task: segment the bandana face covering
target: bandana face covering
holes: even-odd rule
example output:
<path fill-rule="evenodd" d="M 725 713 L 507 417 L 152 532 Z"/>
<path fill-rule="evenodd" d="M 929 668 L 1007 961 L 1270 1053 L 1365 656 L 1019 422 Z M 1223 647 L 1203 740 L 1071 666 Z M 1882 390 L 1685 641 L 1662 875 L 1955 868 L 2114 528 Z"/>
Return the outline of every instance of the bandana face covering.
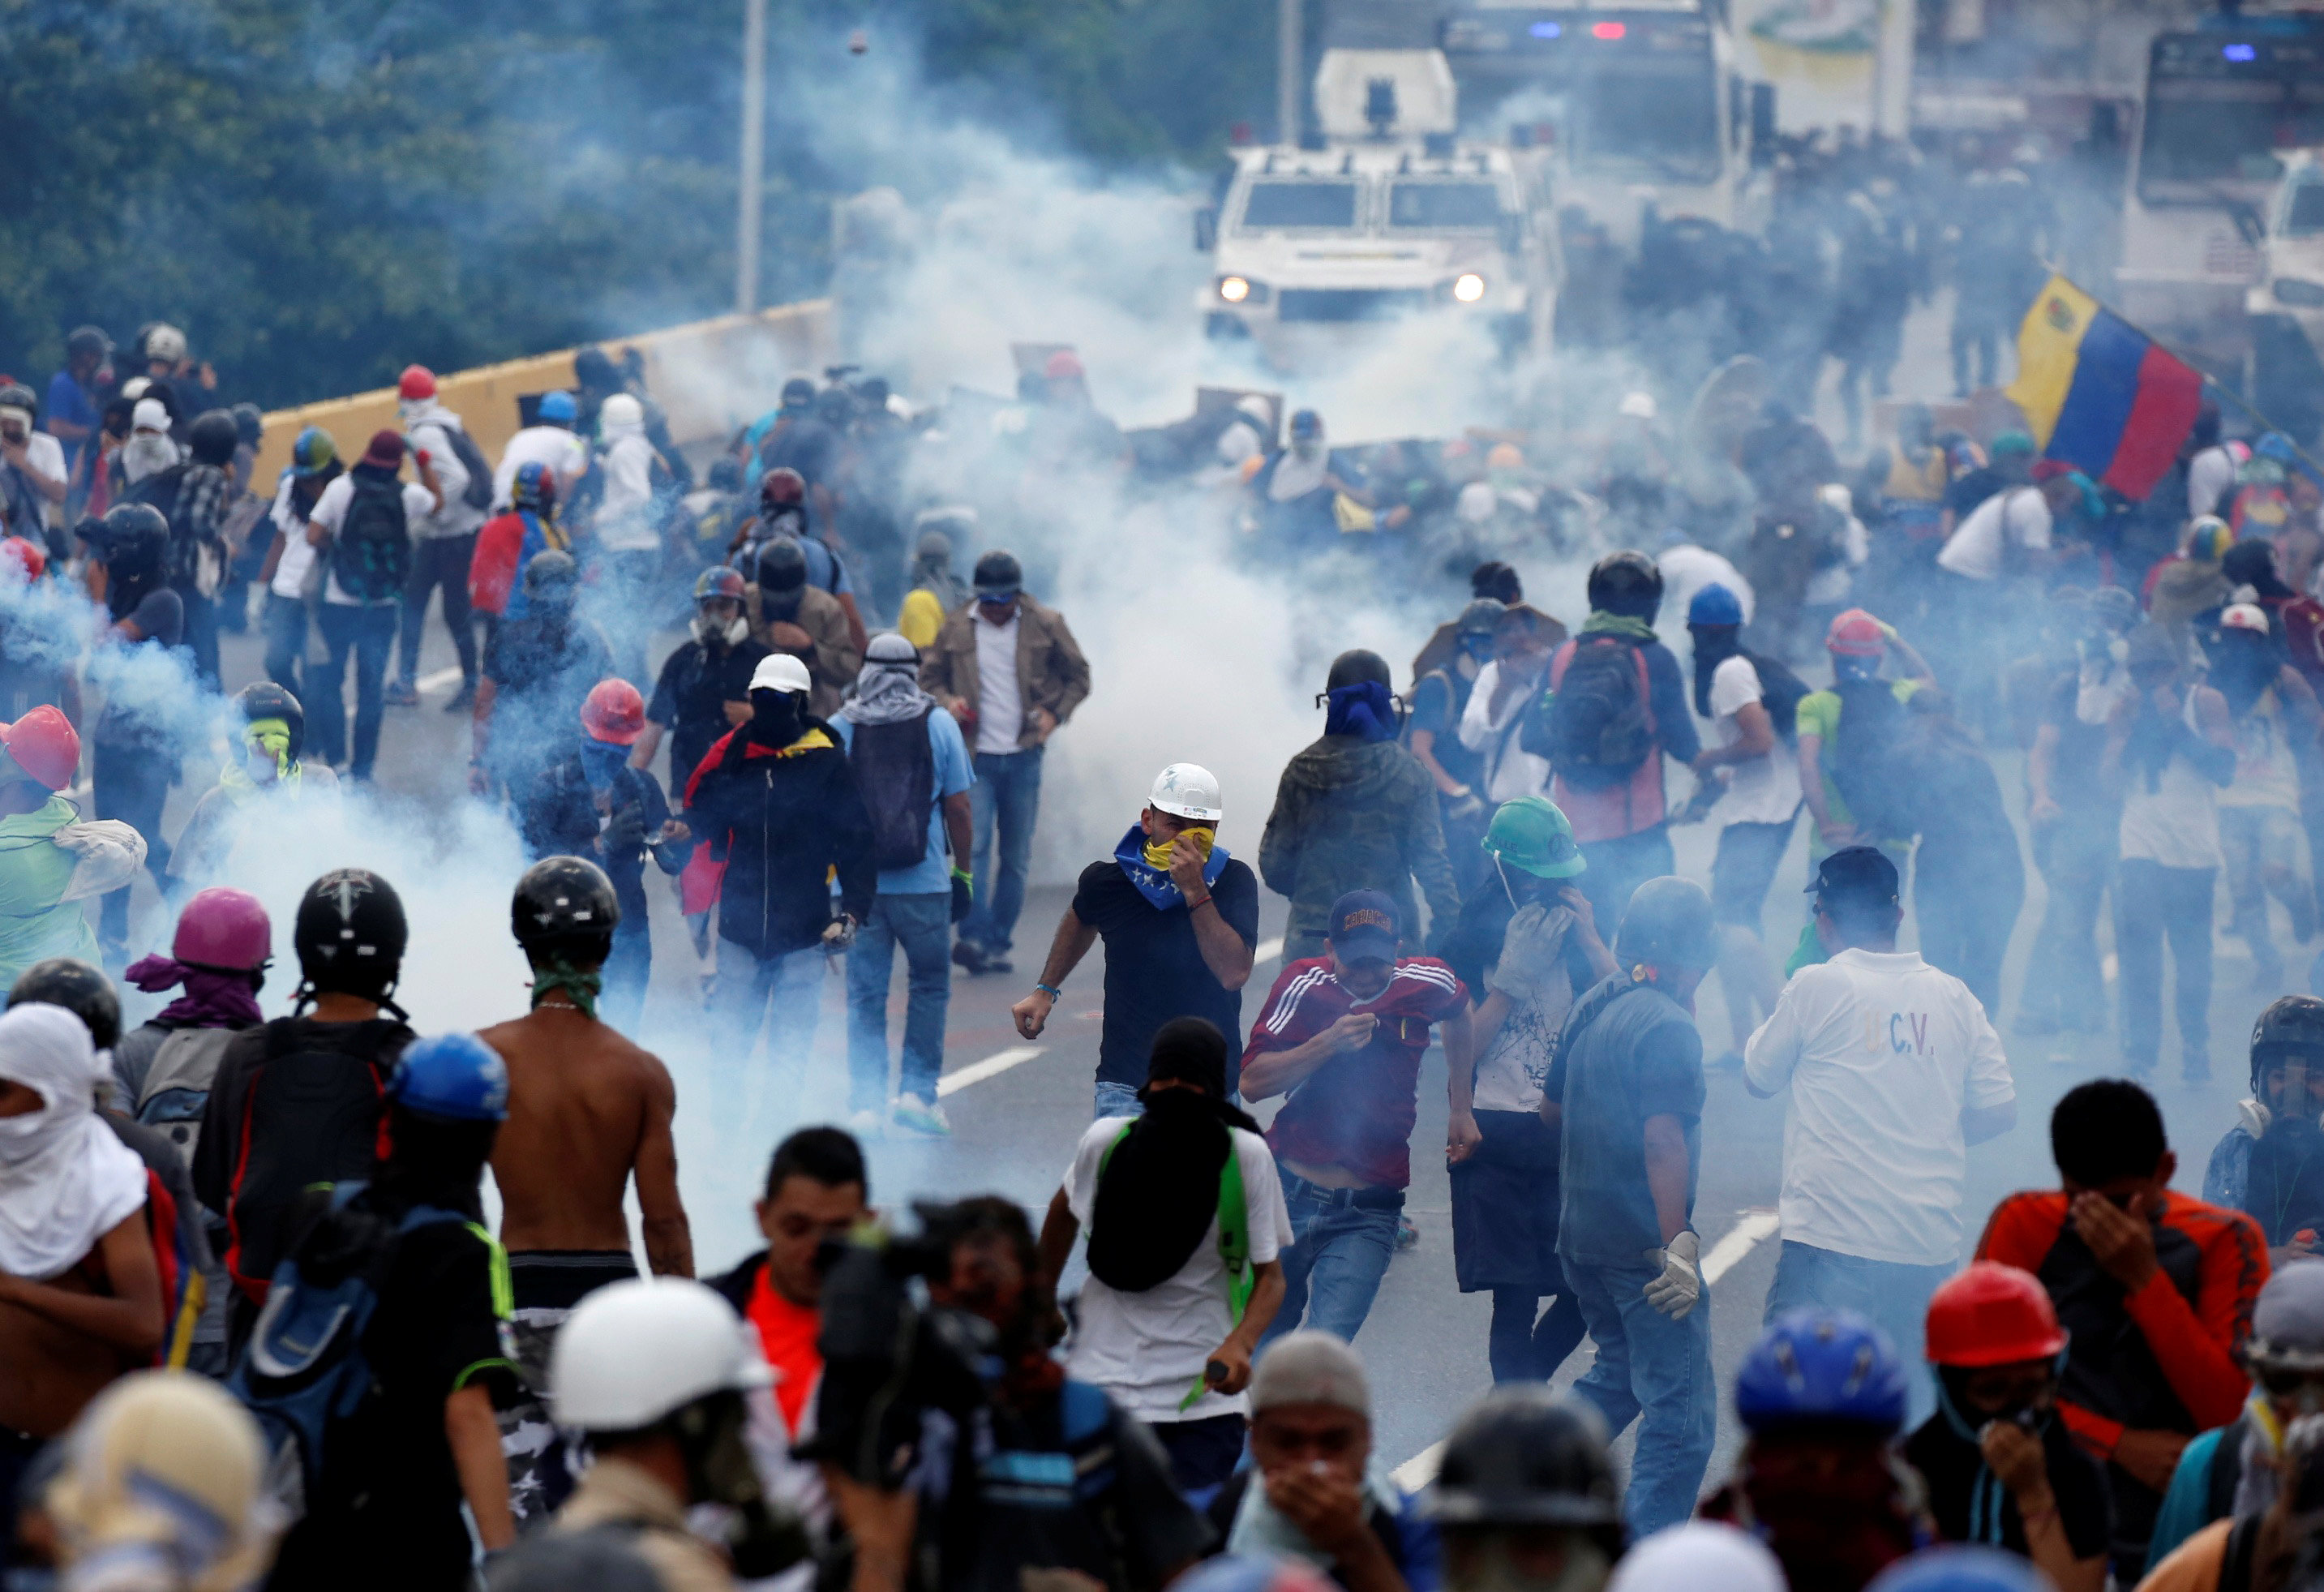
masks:
<path fill-rule="evenodd" d="M 263 782 L 287 777 L 291 773 L 293 765 L 290 752 L 290 736 L 288 723 L 280 717 L 252 720 L 245 733 L 246 761 L 252 764 L 251 772 L 254 779 Z"/>
<path fill-rule="evenodd" d="M 1165 860 L 1159 863 L 1150 860 L 1157 853 L 1139 825 L 1130 827 L 1116 848 L 1115 859 L 1126 876 L 1156 910 L 1165 911 L 1185 905 L 1185 896 L 1167 870 L 1168 845 L 1161 845 L 1158 855 Z M 1205 888 L 1213 886 L 1231 857 L 1227 849 L 1212 840 L 1204 841 L 1205 857 L 1203 874 Z M 1214 835 L 1214 830 L 1188 831 L 1207 837 Z"/>
<path fill-rule="evenodd" d="M 611 786 L 630 756 L 631 748 L 614 744 L 588 739 L 584 741 L 580 749 L 580 758 L 585 777 L 594 791 L 602 791 Z"/>
<path fill-rule="evenodd" d="M 1167 839 L 1148 838 L 1142 849 L 1145 859 L 1151 865 L 1167 870 L 1169 865 L 1176 837 Z M 1215 845 L 1215 829 L 1208 827 L 1194 827 L 1182 830 L 1180 834 L 1194 840 L 1207 869 L 1208 860 Z"/>

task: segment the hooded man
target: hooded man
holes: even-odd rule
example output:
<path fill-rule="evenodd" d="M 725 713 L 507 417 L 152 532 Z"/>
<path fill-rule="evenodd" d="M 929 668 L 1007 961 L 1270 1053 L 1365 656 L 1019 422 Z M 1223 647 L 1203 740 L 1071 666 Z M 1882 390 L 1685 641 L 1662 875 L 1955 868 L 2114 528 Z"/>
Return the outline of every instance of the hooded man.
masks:
<path fill-rule="evenodd" d="M 412 521 L 410 528 L 413 543 L 410 574 L 403 594 L 398 665 L 385 700 L 395 706 L 417 706 L 416 674 L 429 597 L 441 588 L 444 625 L 451 634 L 463 682 L 447 711 L 461 711 L 472 704 L 477 679 L 477 658 L 468 590 L 469 573 L 490 498 L 490 483 L 483 478 L 484 459 L 466 435 L 461 417 L 440 403 L 434 374 L 414 364 L 400 378 L 398 412 L 409 449 L 433 469 L 441 496 L 440 507 Z"/>
<path fill-rule="evenodd" d="M 1138 824 L 1126 831 L 1112 857 L 1084 867 L 1033 992 L 1011 1009 L 1019 1032 L 1029 1041 L 1042 1033 L 1067 976 L 1101 937 L 1107 946 L 1102 1021 L 1094 1113 L 1099 1117 L 1136 1115 L 1146 1059 L 1162 1025 L 1181 1016 L 1201 1015 L 1226 1034 L 1240 1035 L 1240 993 L 1252 969 L 1259 920 L 1258 886 L 1250 868 L 1214 841 L 1223 814 L 1222 793 L 1210 771 L 1190 763 L 1171 764 L 1157 776 Z M 1224 1097 L 1232 1098 L 1235 1079 L 1231 1064 Z"/>
<path fill-rule="evenodd" d="M 770 1027 L 770 1060 L 786 1085 L 798 1079 L 815 1035 L 821 978 L 827 958 L 847 949 L 858 925 L 869 916 L 877 881 L 873 829 L 844 748 L 827 724 L 809 712 L 810 680 L 798 658 L 780 653 L 762 660 L 751 683 L 752 717 L 715 745 L 691 779 L 686 800 L 691 831 L 724 865 L 713 1018 L 719 1038 L 716 1078 L 733 1127 L 745 1126 L 752 1113 L 747 1069 L 763 1025 Z M 835 871 L 840 892 L 835 915 L 830 882 Z"/>
<path fill-rule="evenodd" d="M 1288 447 L 1274 454 L 1250 478 L 1247 490 L 1254 499 L 1263 537 L 1271 547 L 1284 553 L 1320 551 L 1339 542 L 1342 499 L 1370 513 L 1371 487 L 1354 460 L 1329 448 L 1322 418 L 1312 409 L 1302 409 L 1290 418 Z"/>
<path fill-rule="evenodd" d="M 1122 1407 L 1148 1422 L 1171 1457 L 1174 1478 L 1183 1493 L 1216 1487 L 1234 1471 L 1243 1450 L 1252 1356 L 1284 1297 L 1279 1252 L 1293 1237 L 1272 1154 L 1254 1121 L 1227 1101 L 1229 1042 L 1218 1028 L 1202 1017 L 1178 1017 L 1157 1030 L 1136 1116 L 1102 1116 L 1085 1132 L 1043 1224 L 1043 1262 L 1051 1277 L 1061 1273 L 1078 1232 L 1088 1229 L 1091 1277 L 1080 1294 L 1069 1373 L 1104 1388 Z"/>
<path fill-rule="evenodd" d="M 798 537 L 781 533 L 760 544 L 746 571 L 755 577 L 745 594 L 745 615 L 751 618 L 751 636 L 770 652 L 791 656 L 803 663 L 811 680 L 810 709 L 820 718 L 836 712 L 862 663 L 862 644 L 853 637 L 846 611 L 833 594 L 812 582 L 806 544 Z"/>
<path fill-rule="evenodd" d="M 171 436 L 171 418 L 168 409 L 160 398 L 138 398 L 132 412 L 129 437 L 115 457 L 124 486 L 134 486 L 153 475 L 177 465 L 184 456 Z"/>
<path fill-rule="evenodd" d="M 599 432 L 594 469 L 602 484 L 592 523 L 598 553 L 599 584 L 592 592 L 595 607 L 613 644 L 623 672 L 642 679 L 663 558 L 662 518 L 672 497 L 656 487 L 657 454 L 647 434 L 643 405 L 627 392 L 615 392 L 604 398 L 597 418 Z"/>
<path fill-rule="evenodd" d="M 1353 650 L 1336 657 L 1315 704 L 1327 709 L 1323 736 L 1295 755 L 1284 772 L 1259 847 L 1259 872 L 1269 888 L 1292 899 L 1284 951 L 1286 962 L 1321 954 L 1332 903 L 1351 890 L 1381 890 L 1395 904 L 1399 923 L 1416 929 L 1416 880 L 1441 938 L 1458 915 L 1459 896 L 1445 849 L 1433 780 L 1416 758 L 1397 743 L 1397 714 L 1386 662 L 1371 651 Z"/>
<path fill-rule="evenodd" d="M 957 722 L 918 685 L 919 653 L 903 636 L 889 631 L 872 637 L 852 697 L 833 721 L 872 824 L 878 884 L 870 912 L 848 953 L 851 1125 L 859 1133 L 877 1133 L 890 1112 L 886 1015 L 895 951 L 901 948 L 908 968 L 902 1076 L 892 1106 L 892 1120 L 908 1131 L 941 1135 L 950 1131 L 936 1096 L 949 989 L 949 925 L 965 915 L 973 884 L 965 862 L 970 854 L 972 764 Z"/>

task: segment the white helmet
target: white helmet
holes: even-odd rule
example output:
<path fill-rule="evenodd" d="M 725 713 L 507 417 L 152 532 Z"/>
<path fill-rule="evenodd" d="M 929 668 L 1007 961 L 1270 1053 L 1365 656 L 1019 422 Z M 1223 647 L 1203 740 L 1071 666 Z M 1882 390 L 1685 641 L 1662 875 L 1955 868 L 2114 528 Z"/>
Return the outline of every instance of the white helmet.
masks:
<path fill-rule="evenodd" d="M 752 691 L 765 690 L 785 692 L 806 693 L 811 690 L 812 683 L 806 665 L 795 655 L 784 652 L 769 654 L 757 664 L 748 688 Z"/>
<path fill-rule="evenodd" d="M 185 334 L 177 328 L 165 323 L 155 325 L 148 330 L 145 340 L 146 357 L 150 360 L 158 360 L 174 363 L 186 357 L 188 345 Z"/>
<path fill-rule="evenodd" d="M 641 428 L 644 421 L 644 413 L 641 401 L 628 393 L 616 393 L 607 397 L 600 407 L 600 421 L 606 429 Z"/>
<path fill-rule="evenodd" d="M 683 1279 L 639 1279 L 611 1284 L 592 1293 L 574 1310 L 555 1338 L 549 1372 L 555 1419 L 561 1425 L 597 1432 L 637 1431 L 653 1425 L 684 1407 L 714 1393 L 770 1386 L 773 1375 L 757 1351 L 752 1335 L 725 1300 L 706 1284 Z"/>
<path fill-rule="evenodd" d="M 1215 824 L 1222 819 L 1222 797 L 1218 779 L 1206 768 L 1189 763 L 1169 764 L 1156 779 L 1149 798 L 1149 805 L 1157 810 L 1200 822 Z"/>
<path fill-rule="evenodd" d="M 1618 412 L 1622 417 L 1649 421 L 1658 418 L 1658 406 L 1653 395 L 1642 391 L 1635 391 L 1626 394 L 1619 403 Z"/>

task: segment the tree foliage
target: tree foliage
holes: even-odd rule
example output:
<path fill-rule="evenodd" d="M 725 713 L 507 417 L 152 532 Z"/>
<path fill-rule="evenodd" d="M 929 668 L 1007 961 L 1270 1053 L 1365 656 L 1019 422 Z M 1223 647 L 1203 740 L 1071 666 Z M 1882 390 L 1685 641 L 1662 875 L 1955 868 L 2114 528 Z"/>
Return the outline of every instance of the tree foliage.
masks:
<path fill-rule="evenodd" d="M 285 403 L 385 383 L 410 359 L 449 369 L 720 311 L 731 298 L 741 0 L 0 0 L 0 94 L 14 109 L 11 158 L 0 162 L 0 359 L 23 375 L 53 369 L 69 328 L 93 321 L 120 338 L 157 319 L 183 326 L 235 397 Z M 1202 160 L 1265 101 L 1273 65 L 1265 22 L 1218 0 L 890 0 L 875 13 L 826 0 L 773 0 L 776 68 L 861 24 L 918 58 L 945 109 L 1115 169 Z M 770 301 L 822 290 L 835 193 L 881 172 L 825 171 L 813 128 L 776 104 L 769 134 L 765 295 Z"/>

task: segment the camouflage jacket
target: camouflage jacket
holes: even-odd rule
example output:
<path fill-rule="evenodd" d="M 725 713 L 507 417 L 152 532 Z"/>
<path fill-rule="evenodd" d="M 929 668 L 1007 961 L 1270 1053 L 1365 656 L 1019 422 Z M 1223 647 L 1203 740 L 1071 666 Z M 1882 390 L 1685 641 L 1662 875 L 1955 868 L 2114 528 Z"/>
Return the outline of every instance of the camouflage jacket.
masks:
<path fill-rule="evenodd" d="M 1458 893 L 1446 855 L 1433 782 L 1416 757 L 1394 742 L 1368 743 L 1351 736 L 1325 736 L 1297 754 L 1285 770 L 1259 847 L 1259 868 L 1267 886 L 1291 898 L 1286 958 L 1317 954 L 1333 902 L 1349 890 L 1371 889 L 1386 892 L 1397 905 L 1408 949 L 1422 944 L 1413 884 L 1416 878 L 1439 932 L 1449 930 L 1458 915 Z"/>

